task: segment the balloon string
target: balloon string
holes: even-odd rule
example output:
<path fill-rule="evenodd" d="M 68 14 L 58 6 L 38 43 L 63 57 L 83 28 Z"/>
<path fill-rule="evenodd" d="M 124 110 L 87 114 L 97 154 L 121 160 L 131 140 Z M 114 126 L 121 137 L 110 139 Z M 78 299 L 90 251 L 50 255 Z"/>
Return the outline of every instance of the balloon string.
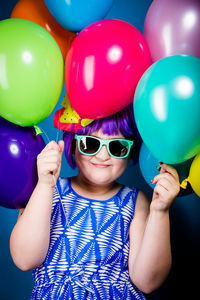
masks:
<path fill-rule="evenodd" d="M 42 134 L 43 132 L 49 144 L 50 140 L 47 134 L 43 128 L 41 126 L 40 129 L 42 130 Z"/>
<path fill-rule="evenodd" d="M 55 176 L 56 175 L 52 174 L 53 175 L 53 179 L 55 186 L 55 188 L 59 197 L 60 202 L 62 206 L 63 206 L 63 204 L 61 200 L 61 197 L 58 189 L 57 184 L 55 177 Z M 50 142 L 50 140 L 47 134 L 44 129 L 40 127 L 40 128 L 44 134 L 48 142 Z M 70 229 L 71 229 L 67 219 L 67 217 L 66 217 L 66 221 L 67 225 L 69 228 Z M 58 132 L 59 133 L 60 133 L 61 129 L 59 128 Z M 64 208 L 64 206 L 63 209 L 65 216 L 66 216 Z M 56 135 L 58 136 L 59 134 Z"/>
<path fill-rule="evenodd" d="M 69 234 L 72 235 L 74 234 L 68 220 L 68 215 L 67 217 L 66 211 L 63 204 L 62 198 L 59 191 L 57 183 L 55 177 L 54 173 L 53 176 L 53 178 L 55 186 L 55 190 L 56 190 L 60 203 L 62 207 L 63 212 L 65 216 L 66 228 L 66 230 L 69 230 Z M 74 262 L 76 258 L 78 260 L 77 265 L 82 265 L 81 262 L 80 253 L 77 253 L 74 257 Z M 69 252 L 65 248 L 66 253 L 68 256 L 71 261 L 71 258 Z"/>
<path fill-rule="evenodd" d="M 58 143 L 59 138 L 61 130 L 60 127 L 60 122 L 58 122 L 57 132 L 56 137 L 56 143 Z M 59 121 L 61 117 L 61 111 L 59 111 Z"/>
<path fill-rule="evenodd" d="M 55 177 L 54 173 L 53 175 L 52 173 L 53 177 L 53 180 L 55 185 L 55 189 L 56 189 L 60 202 L 63 208 L 63 209 L 66 219 L 67 227 L 68 225 L 69 229 L 71 229 L 65 213 L 65 212 L 62 201 L 61 202 L 61 197 L 58 189 L 57 184 Z M 47 134 L 44 129 L 40 127 L 40 128 L 44 134 L 46 138 L 48 141 L 49 143 L 50 141 L 50 140 Z M 59 130 L 61 131 L 60 128 Z"/>
<path fill-rule="evenodd" d="M 57 184 L 54 173 L 53 175 L 53 178 L 55 186 L 55 189 L 57 193 L 60 203 L 62 207 L 63 212 L 65 216 L 66 226 L 67 229 L 68 227 L 70 232 L 71 230 L 71 228 L 69 224 L 68 220 L 63 204 L 62 200 Z M 71 259 L 70 256 L 70 255 L 67 250 L 68 249 L 65 249 L 65 253 L 68 255 L 69 259 Z"/>
<path fill-rule="evenodd" d="M 71 231 L 71 228 L 67 219 L 67 217 L 63 206 L 63 202 L 62 204 L 60 193 L 57 186 L 57 180 L 56 182 L 55 175 L 53 173 L 52 171 L 53 179 L 55 186 L 55 188 L 57 192 L 60 202 L 63 208 L 63 209 L 66 219 L 67 226 L 68 226 Z M 40 128 L 44 134 L 46 138 L 48 141 L 49 143 L 50 141 L 50 140 L 47 134 L 44 129 L 40 127 Z M 59 128 L 58 132 L 60 133 L 61 129 Z M 58 133 L 57 136 L 59 135 Z"/>

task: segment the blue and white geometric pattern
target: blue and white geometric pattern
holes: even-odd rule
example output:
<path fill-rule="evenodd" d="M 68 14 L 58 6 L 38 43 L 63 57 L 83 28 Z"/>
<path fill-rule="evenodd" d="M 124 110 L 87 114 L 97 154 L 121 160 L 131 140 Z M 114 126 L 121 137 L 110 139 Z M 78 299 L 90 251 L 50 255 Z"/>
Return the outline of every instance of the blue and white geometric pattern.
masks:
<path fill-rule="evenodd" d="M 107 200 L 99 200 L 89 199 L 79 196 L 71 187 L 70 179 L 59 178 L 55 189 L 52 210 L 50 241 L 49 249 L 44 264 L 33 271 L 35 285 L 30 299 L 41 300 L 49 299 L 52 300 L 59 299 L 66 300 L 101 299 L 105 300 L 110 299 L 118 300 L 125 299 L 145 299 L 143 295 L 130 281 L 128 270 L 129 238 L 129 227 L 134 215 L 135 204 L 137 196 L 137 190 L 123 186 L 115 196 Z"/>

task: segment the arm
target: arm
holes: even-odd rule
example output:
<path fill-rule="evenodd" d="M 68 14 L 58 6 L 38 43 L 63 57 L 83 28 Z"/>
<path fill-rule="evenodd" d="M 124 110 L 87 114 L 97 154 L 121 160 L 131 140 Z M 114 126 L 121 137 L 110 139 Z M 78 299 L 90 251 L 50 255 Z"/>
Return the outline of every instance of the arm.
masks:
<path fill-rule="evenodd" d="M 64 147 L 63 141 L 60 141 L 57 145 L 54 141 L 49 143 L 38 156 L 37 160 L 38 174 L 38 182 L 27 204 L 25 209 L 20 210 L 19 216 L 16 224 L 12 232 L 10 240 L 10 249 L 13 260 L 18 267 L 23 270 L 30 270 L 42 264 L 46 256 L 48 250 L 50 237 L 50 228 L 51 210 L 54 188 L 60 172 L 61 162 L 61 158 Z"/>
<path fill-rule="evenodd" d="M 148 200 L 142 192 L 139 192 L 136 204 L 135 216 L 130 227 L 130 243 L 129 266 L 129 271 L 131 279 L 136 286 L 142 291 L 146 293 L 150 293 L 161 285 L 167 276 L 171 266 L 171 256 L 170 233 L 169 208 L 173 200 L 180 190 L 178 176 L 175 170 L 166 164 L 162 164 L 160 174 L 155 177 L 153 181 L 156 185 L 154 191 L 152 201 L 150 205 Z"/>

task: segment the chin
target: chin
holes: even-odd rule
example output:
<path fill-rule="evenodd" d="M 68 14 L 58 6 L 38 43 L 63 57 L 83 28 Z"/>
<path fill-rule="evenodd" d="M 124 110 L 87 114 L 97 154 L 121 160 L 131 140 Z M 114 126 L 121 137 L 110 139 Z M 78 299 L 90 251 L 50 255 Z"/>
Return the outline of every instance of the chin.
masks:
<path fill-rule="evenodd" d="M 98 174 L 94 174 L 94 172 L 91 177 L 91 174 L 85 178 L 89 179 L 87 180 L 89 181 L 93 183 L 93 184 L 104 185 L 109 184 L 114 181 L 115 181 L 115 177 L 114 179 L 110 176 L 106 176 L 102 174 L 103 175 Z"/>

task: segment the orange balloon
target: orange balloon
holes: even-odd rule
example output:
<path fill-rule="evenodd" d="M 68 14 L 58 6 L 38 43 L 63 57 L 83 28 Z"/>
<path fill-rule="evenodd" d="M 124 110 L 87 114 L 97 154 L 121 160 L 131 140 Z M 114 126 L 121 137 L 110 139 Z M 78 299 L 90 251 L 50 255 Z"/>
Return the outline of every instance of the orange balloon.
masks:
<path fill-rule="evenodd" d="M 43 0 L 19 0 L 15 7 L 14 8 L 11 15 L 11 18 L 17 18 L 26 19 L 38 24 L 39 25 L 46 29 L 55 39 L 60 48 L 61 51 L 64 59 L 65 60 L 66 55 L 69 48 L 72 42 L 76 35 L 76 34 L 69 31 L 62 27 L 54 18 L 50 13 Z"/>

